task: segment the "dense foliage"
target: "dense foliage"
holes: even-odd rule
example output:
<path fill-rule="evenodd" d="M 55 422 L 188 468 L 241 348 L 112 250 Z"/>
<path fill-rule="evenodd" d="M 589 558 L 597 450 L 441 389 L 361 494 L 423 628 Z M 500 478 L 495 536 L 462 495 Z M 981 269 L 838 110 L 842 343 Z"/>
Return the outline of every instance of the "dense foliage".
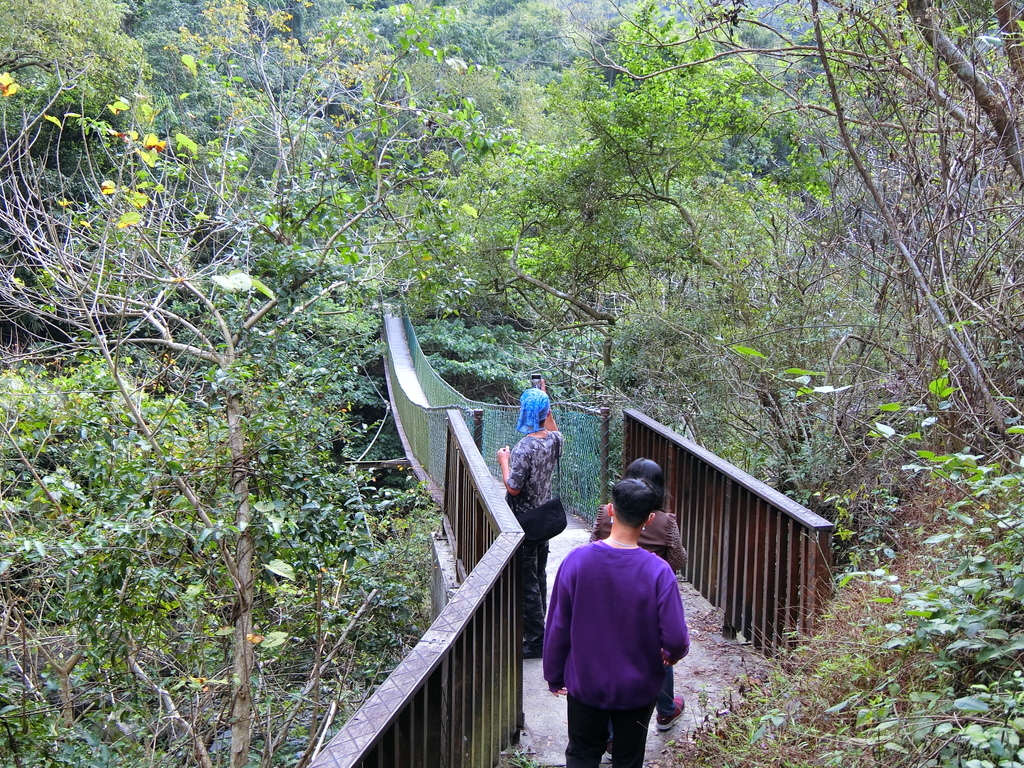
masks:
<path fill-rule="evenodd" d="M 16 765 L 129 765 L 147 762 L 193 764 L 196 743 L 209 745 L 211 762 L 228 752 L 221 710 L 232 688 L 232 634 L 237 609 L 233 574 L 220 566 L 224 548 L 239 533 L 225 511 L 235 504 L 227 473 L 212 470 L 229 464 L 225 423 L 212 380 L 189 392 L 176 389 L 183 378 L 171 367 L 162 380 L 143 387 L 126 374 L 145 423 L 160 425 L 154 440 L 138 430 L 107 366 L 84 357 L 44 366 L 21 365 L 0 378 L 0 396 L 7 412 L 3 510 L 5 530 L 0 542 L 7 650 L 0 693 L 7 733 L 4 751 Z M 426 626 L 427 533 L 435 521 L 425 497 L 398 484 L 383 485 L 371 473 L 338 464 L 331 446 L 361 444 L 365 429 L 351 419 L 345 393 L 357 379 L 319 366 L 318 354 L 306 344 L 287 348 L 288 360 L 268 360 L 252 373 L 247 428 L 257 570 L 252 628 L 245 641 L 255 649 L 259 727 L 253 727 L 253 751 L 292 765 L 310 751 L 332 700 L 349 710 Z M 173 475 L 184 476 L 210 508 L 206 516 L 196 513 L 174 485 Z M 123 363 L 144 372 L 145 361 L 126 359 Z"/>
<path fill-rule="evenodd" d="M 1024 720 L 1019 665 L 1024 646 L 1019 495 L 1021 354 L 1020 229 L 1024 172 L 1019 109 L 1024 13 L 1016 4 L 729 3 L 550 4 L 541 0 L 474 0 L 457 7 L 318 2 L 33 0 L 7 4 L 0 48 L 0 332 L 5 370 L 0 379 L 0 590 L 0 739 L 7 764 L 301 764 L 423 625 L 423 537 L 431 514 L 421 492 L 365 465 L 399 453 L 386 416 L 375 337 L 380 303 L 404 300 L 441 372 L 470 396 L 509 402 L 527 371 L 544 370 L 560 399 L 639 407 L 790 493 L 837 523 L 838 597 L 824 635 L 779 661 L 779 676 L 750 686 L 745 706 L 711 725 L 691 751 L 714 764 L 1020 766 Z"/>
<path fill-rule="evenodd" d="M 402 478 L 376 477 L 359 463 L 395 457 L 397 442 L 387 426 L 377 345 L 378 297 L 389 289 L 381 245 L 417 236 L 395 207 L 432 190 L 434 175 L 478 139 L 472 107 L 443 95 L 410 92 L 398 64 L 420 58 L 445 67 L 441 53 L 426 43 L 444 16 L 397 7 L 375 20 L 341 10 L 292 38 L 284 10 L 224 3 L 202 9 L 203 26 L 178 34 L 172 92 L 155 88 L 122 95 L 98 108 L 85 94 L 73 112 L 62 95 L 80 89 L 59 66 L 36 66 L 6 74 L 0 224 L 5 244 L 0 298 L 8 373 L 3 377 L 3 618 L 5 751 L 18 766 L 49 758 L 60 763 L 305 764 L 315 748 L 424 629 L 430 517 L 422 494 Z"/>

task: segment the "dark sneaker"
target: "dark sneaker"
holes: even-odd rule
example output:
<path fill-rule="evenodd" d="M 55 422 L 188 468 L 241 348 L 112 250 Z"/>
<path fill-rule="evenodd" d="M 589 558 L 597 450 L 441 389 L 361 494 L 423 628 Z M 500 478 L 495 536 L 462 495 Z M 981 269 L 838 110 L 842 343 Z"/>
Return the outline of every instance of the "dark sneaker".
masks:
<path fill-rule="evenodd" d="M 523 656 L 524 660 L 535 659 L 542 659 L 542 648 L 531 648 L 527 646 L 523 646 Z"/>
<path fill-rule="evenodd" d="M 656 718 L 656 726 L 658 731 L 665 731 L 672 727 L 675 723 L 682 715 L 685 707 L 685 703 L 682 696 L 674 696 L 674 711 L 669 715 L 658 714 Z"/>

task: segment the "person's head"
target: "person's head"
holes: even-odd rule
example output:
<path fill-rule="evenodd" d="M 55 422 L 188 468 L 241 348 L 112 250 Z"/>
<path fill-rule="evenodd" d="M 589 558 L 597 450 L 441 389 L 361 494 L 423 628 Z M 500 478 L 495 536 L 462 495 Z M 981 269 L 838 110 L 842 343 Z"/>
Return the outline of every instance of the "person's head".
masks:
<path fill-rule="evenodd" d="M 660 497 L 659 491 L 648 481 L 637 478 L 624 478 L 614 485 L 612 492 L 612 501 L 615 517 L 621 524 L 634 529 L 639 528 L 646 524 L 652 512 L 656 511 Z"/>
<path fill-rule="evenodd" d="M 622 476 L 624 478 L 635 478 L 648 481 L 659 494 L 657 509 L 662 509 L 664 501 L 664 476 L 661 468 L 655 461 L 645 458 L 638 458 L 627 466 Z"/>
<path fill-rule="evenodd" d="M 523 392 L 520 399 L 520 409 L 518 422 L 516 427 L 519 432 L 526 434 L 539 431 L 547 416 L 550 408 L 550 401 L 548 395 L 542 390 L 531 387 Z"/>

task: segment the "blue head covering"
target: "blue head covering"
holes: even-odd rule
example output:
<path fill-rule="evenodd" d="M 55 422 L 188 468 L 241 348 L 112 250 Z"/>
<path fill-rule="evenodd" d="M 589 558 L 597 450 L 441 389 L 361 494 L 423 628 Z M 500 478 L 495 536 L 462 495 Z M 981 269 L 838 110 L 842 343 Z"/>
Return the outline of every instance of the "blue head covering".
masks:
<path fill-rule="evenodd" d="M 522 393 L 520 400 L 520 409 L 517 430 L 522 433 L 528 434 L 541 430 L 541 425 L 549 412 L 550 404 L 548 395 L 544 392 L 537 388 L 529 388 Z"/>

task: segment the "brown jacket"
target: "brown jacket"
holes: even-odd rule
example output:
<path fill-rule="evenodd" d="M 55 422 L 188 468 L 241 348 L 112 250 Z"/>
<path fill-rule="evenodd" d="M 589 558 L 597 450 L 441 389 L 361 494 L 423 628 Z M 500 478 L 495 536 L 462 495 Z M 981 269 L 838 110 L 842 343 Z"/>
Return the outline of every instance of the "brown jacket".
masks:
<path fill-rule="evenodd" d="M 687 561 L 687 553 L 682 545 L 675 514 L 657 510 L 654 520 L 643 528 L 638 544 L 643 548 L 656 554 L 668 562 L 675 572 L 681 572 Z M 591 533 L 591 541 L 603 540 L 611 534 L 611 518 L 608 514 L 606 505 L 601 505 Z"/>

